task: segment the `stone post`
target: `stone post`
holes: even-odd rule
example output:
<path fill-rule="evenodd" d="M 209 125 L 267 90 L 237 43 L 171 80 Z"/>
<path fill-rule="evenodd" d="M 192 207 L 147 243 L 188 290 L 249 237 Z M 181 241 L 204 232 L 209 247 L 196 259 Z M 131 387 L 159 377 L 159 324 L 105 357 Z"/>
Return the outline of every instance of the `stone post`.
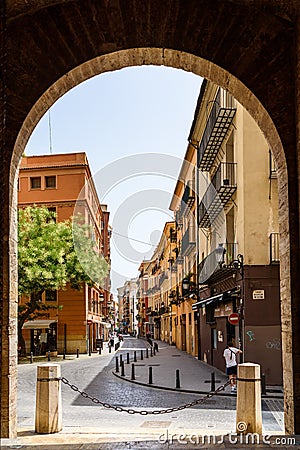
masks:
<path fill-rule="evenodd" d="M 251 363 L 238 364 L 237 398 L 236 427 L 237 433 L 241 433 L 245 434 L 250 433 L 255 433 L 262 434 L 262 423 L 261 400 L 261 388 L 260 369 L 260 365 Z"/>
<path fill-rule="evenodd" d="M 56 364 L 49 364 L 51 363 L 37 366 L 36 406 L 35 429 L 36 433 L 47 434 L 61 431 L 62 427 L 62 411 L 61 396 L 60 365 Z"/>

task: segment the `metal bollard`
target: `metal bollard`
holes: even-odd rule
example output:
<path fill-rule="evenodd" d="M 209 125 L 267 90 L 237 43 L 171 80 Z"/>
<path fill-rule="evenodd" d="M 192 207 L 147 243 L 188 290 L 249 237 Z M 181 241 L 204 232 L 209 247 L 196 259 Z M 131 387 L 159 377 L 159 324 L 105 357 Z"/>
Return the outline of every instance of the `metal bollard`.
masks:
<path fill-rule="evenodd" d="M 120 359 L 120 368 L 122 365 L 123 359 L 122 354 L 119 355 Z"/>
<path fill-rule="evenodd" d="M 153 356 L 157 355 L 156 354 L 156 350 L 154 346 L 153 348 Z"/>
<path fill-rule="evenodd" d="M 124 362 L 122 359 L 121 364 L 121 376 L 124 377 L 125 375 L 125 369 Z"/>
<path fill-rule="evenodd" d="M 135 380 L 135 367 L 134 363 L 132 363 L 131 370 L 131 380 Z"/>
<path fill-rule="evenodd" d="M 153 373 L 151 365 L 149 368 L 149 383 L 147 384 L 153 384 Z"/>
<path fill-rule="evenodd" d="M 47 352 L 48 356 L 48 361 L 50 361 L 51 360 L 50 355 L 50 350 Z"/>
<path fill-rule="evenodd" d="M 130 356 L 128 352 L 127 354 L 127 364 L 131 363 L 130 362 Z"/>
<path fill-rule="evenodd" d="M 266 379 L 265 374 L 262 374 L 261 377 L 261 391 L 262 395 L 266 395 Z"/>
<path fill-rule="evenodd" d="M 109 353 L 111 353 L 111 345 L 109 345 Z"/>
<path fill-rule="evenodd" d="M 215 389 L 215 374 L 213 371 L 211 374 L 211 391 L 215 391 L 216 387 Z"/>
<path fill-rule="evenodd" d="M 153 350 L 151 345 L 150 350 L 150 355 L 152 358 L 153 354 Z"/>
<path fill-rule="evenodd" d="M 147 347 L 146 350 L 146 358 L 149 358 L 149 352 Z"/>
<path fill-rule="evenodd" d="M 143 360 L 143 350 L 141 348 L 141 360 Z"/>
<path fill-rule="evenodd" d="M 99 355 L 101 355 L 101 352 L 102 350 L 100 345 L 99 350 Z"/>
<path fill-rule="evenodd" d="M 62 413 L 61 390 L 61 374 L 60 365 L 56 364 L 45 364 L 37 367 L 36 403 L 35 426 L 35 431 L 38 433 L 49 434 L 58 432 L 62 430 Z"/>
<path fill-rule="evenodd" d="M 30 355 L 30 363 L 33 363 L 33 352 L 31 352 Z"/>
<path fill-rule="evenodd" d="M 137 355 L 135 350 L 134 353 L 134 362 L 137 362 Z"/>
<path fill-rule="evenodd" d="M 179 369 L 176 369 L 176 389 L 177 389 L 181 387 L 180 384 L 180 373 Z"/>
<path fill-rule="evenodd" d="M 66 351 L 64 347 L 63 352 L 63 359 L 66 359 Z"/>
<path fill-rule="evenodd" d="M 119 360 L 117 355 L 116 360 L 116 370 L 115 370 L 117 374 L 119 371 Z"/>
<path fill-rule="evenodd" d="M 79 358 L 79 349 L 77 349 L 77 358 Z"/>

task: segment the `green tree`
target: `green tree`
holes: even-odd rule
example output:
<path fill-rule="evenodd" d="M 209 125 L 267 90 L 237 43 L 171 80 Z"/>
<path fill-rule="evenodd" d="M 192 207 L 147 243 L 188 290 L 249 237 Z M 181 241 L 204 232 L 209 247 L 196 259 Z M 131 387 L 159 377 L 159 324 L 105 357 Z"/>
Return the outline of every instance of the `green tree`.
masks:
<path fill-rule="evenodd" d="M 46 208 L 33 206 L 18 210 L 18 262 L 19 296 L 26 296 L 27 300 L 19 305 L 18 318 L 18 326 L 20 353 L 24 354 L 25 344 L 21 329 L 26 321 L 44 317 L 49 306 L 40 301 L 43 292 L 64 289 L 68 284 L 74 289 L 81 289 L 83 282 L 92 285 L 96 283 L 101 284 L 108 273 L 108 265 L 104 258 L 95 251 L 93 242 L 90 237 L 92 233 L 91 227 L 81 223 L 82 220 L 69 220 L 56 223 L 55 215 Z"/>

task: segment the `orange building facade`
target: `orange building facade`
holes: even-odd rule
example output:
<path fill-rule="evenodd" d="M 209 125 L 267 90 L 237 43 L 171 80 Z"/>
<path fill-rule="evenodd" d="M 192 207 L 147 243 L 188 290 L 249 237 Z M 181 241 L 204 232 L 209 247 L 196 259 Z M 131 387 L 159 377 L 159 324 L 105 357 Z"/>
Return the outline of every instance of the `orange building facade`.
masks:
<path fill-rule="evenodd" d="M 18 208 L 24 208 L 31 205 L 44 206 L 56 213 L 56 221 L 63 222 L 73 216 L 76 208 L 84 217 L 84 222 L 90 225 L 93 231 L 92 239 L 99 251 L 110 266 L 110 238 L 109 213 L 106 205 L 101 205 L 97 193 L 85 153 L 72 153 L 68 154 L 54 154 L 39 156 L 22 157 L 19 173 Z M 69 288 L 55 292 L 44 292 L 41 300 L 53 307 L 46 311 L 45 318 L 26 322 L 23 327 L 23 335 L 25 339 L 27 353 L 41 354 L 48 350 L 69 353 L 75 353 L 78 349 L 80 353 L 85 353 L 95 350 L 99 347 L 99 339 L 106 340 L 114 321 L 110 309 L 111 304 L 110 279 L 109 274 L 101 287 L 95 283 L 92 287 L 83 284 L 80 291 Z"/>

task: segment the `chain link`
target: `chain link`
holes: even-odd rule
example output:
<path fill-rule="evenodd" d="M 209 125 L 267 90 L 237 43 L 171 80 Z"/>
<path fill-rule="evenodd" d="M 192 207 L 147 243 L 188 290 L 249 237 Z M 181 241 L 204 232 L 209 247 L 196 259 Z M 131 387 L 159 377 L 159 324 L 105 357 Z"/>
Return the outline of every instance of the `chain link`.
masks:
<path fill-rule="evenodd" d="M 224 390 L 226 386 L 227 386 L 231 383 L 230 380 L 218 387 L 215 391 L 211 391 L 203 397 L 201 398 L 177 407 L 158 410 L 149 411 L 143 410 L 137 410 L 129 408 L 125 408 L 118 406 L 112 405 L 106 402 L 103 402 L 95 397 L 90 396 L 87 392 L 81 390 L 75 385 L 70 383 L 69 380 L 64 377 L 60 377 L 61 381 L 68 386 L 74 391 L 79 393 L 82 397 L 91 400 L 93 403 L 98 404 L 105 408 L 114 410 L 118 412 L 125 412 L 129 414 L 151 415 L 155 415 L 166 414 L 174 412 L 183 410 L 203 403 L 220 392 Z"/>

